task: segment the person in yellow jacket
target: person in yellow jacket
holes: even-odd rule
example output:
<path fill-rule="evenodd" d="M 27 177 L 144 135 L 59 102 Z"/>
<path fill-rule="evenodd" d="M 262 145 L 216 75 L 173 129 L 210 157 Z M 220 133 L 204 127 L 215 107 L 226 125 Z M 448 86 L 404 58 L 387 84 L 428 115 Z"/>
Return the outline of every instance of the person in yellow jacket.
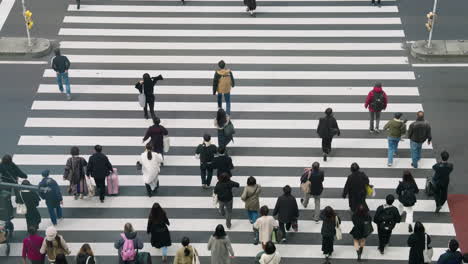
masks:
<path fill-rule="evenodd" d="M 231 90 L 235 85 L 234 77 L 231 70 L 226 68 L 226 63 L 222 60 L 218 62 L 219 69 L 215 73 L 213 81 L 213 95 L 217 95 L 215 94 L 218 93 L 217 97 L 218 109 L 222 107 L 222 100 L 223 94 L 226 104 L 226 112 L 229 116 L 231 113 L 231 105 L 230 94 Z"/>

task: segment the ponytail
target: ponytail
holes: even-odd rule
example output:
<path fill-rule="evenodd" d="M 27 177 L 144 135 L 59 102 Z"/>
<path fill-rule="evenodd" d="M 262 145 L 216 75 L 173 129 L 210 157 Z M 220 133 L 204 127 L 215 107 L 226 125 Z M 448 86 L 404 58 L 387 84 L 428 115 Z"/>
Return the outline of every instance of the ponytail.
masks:
<path fill-rule="evenodd" d="M 184 254 L 186 257 L 190 255 L 191 252 L 189 248 L 187 247 L 189 246 L 185 247 L 184 252 Z"/>
<path fill-rule="evenodd" d="M 151 160 L 152 158 L 152 151 L 147 151 L 147 156 L 148 160 Z"/>
<path fill-rule="evenodd" d="M 151 160 L 152 158 L 152 151 L 153 147 L 152 147 L 151 143 L 147 143 L 145 147 L 147 152 L 147 156 L 148 160 Z"/>

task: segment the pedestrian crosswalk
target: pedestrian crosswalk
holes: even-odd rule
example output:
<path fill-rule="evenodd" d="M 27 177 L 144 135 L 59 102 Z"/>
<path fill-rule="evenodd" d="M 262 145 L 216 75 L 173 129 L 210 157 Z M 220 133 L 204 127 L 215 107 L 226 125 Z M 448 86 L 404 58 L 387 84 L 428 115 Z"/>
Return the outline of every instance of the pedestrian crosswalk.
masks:
<path fill-rule="evenodd" d="M 400 141 L 400 149 L 392 167 L 387 167 L 386 134 L 369 134 L 368 112 L 364 107 L 365 97 L 374 83 L 380 81 L 389 97 L 389 106 L 382 114 L 381 128 L 398 111 L 411 121 L 423 106 L 419 97 L 418 81 L 402 47 L 405 37 L 396 0 L 387 0 L 381 8 L 369 5 L 367 0 L 259 0 L 255 19 L 246 14 L 241 1 L 223 0 L 186 1 L 184 7 L 177 1 L 135 0 L 83 1 L 80 10 L 70 4 L 58 33 L 62 52 L 71 62 L 70 76 L 73 100 L 69 101 L 57 90 L 54 70 L 45 70 L 19 140 L 14 161 L 27 172 L 32 183 L 39 182 L 41 169 L 49 169 L 65 194 L 67 183 L 61 178 L 71 145 L 79 146 L 83 157 L 88 158 L 95 144 L 102 145 L 112 164 L 119 170 L 120 196 L 107 197 L 102 205 L 96 197 L 77 200 L 66 194 L 64 198 L 64 220 L 56 226 L 75 254 L 83 242 L 90 243 L 100 263 L 116 263 L 117 252 L 112 246 L 126 222 L 132 223 L 145 243 L 144 251 L 150 251 L 159 264 L 161 252 L 151 247 L 146 231 L 146 220 L 153 202 L 158 202 L 167 210 L 173 242 L 168 255 L 174 255 L 183 236 L 189 236 L 200 254 L 202 263 L 210 263 L 206 244 L 216 225 L 225 222 L 213 206 L 210 190 L 201 189 L 198 162 L 194 157 L 194 149 L 204 133 L 210 133 L 217 144 L 213 121 L 217 107 L 211 84 L 217 62 L 222 58 L 233 71 L 237 86 L 232 91 L 232 120 L 236 128 L 235 141 L 229 146 L 234 164 L 233 179 L 241 184 L 240 190 L 235 190 L 232 228 L 228 232 L 237 256 L 232 263 L 251 263 L 261 248 L 252 244 L 252 233 L 243 204 L 239 197 L 249 175 L 253 175 L 262 186 L 261 204 L 273 207 L 284 185 L 290 184 L 295 196 L 300 199 L 299 178 L 304 168 L 318 160 L 326 172 L 321 206 L 332 205 L 343 220 L 344 239 L 336 242 L 332 263 L 348 263 L 356 257 L 349 231 L 352 226 L 347 200 L 340 197 L 351 162 L 357 162 L 376 188 L 376 196 L 367 200 L 372 213 L 383 203 L 387 194 L 394 193 L 404 169 L 411 170 L 420 189 L 424 188 L 426 176 L 430 175 L 432 165 L 436 162 L 432 145 L 424 144 L 419 169 L 410 169 L 409 140 Z M 156 196 L 147 198 L 141 175 L 136 172 L 135 163 L 144 146 L 141 140 L 151 121 L 145 119 L 137 101 L 137 91 L 133 86 L 145 72 L 155 75 L 162 74 L 165 78 L 155 86 L 156 99 L 155 112 L 171 135 L 171 151 L 167 153 L 160 177 L 161 188 Z M 279 244 L 278 249 L 286 264 L 322 263 L 320 224 L 313 222 L 312 209 L 300 207 L 299 232 L 291 234 L 287 244 Z M 449 239 L 455 235 L 447 206 L 443 207 L 440 214 L 434 215 L 435 203 L 421 192 L 414 208 L 414 219 L 423 222 L 432 239 L 435 256 L 443 252 Z M 407 264 L 407 225 L 399 224 L 384 255 L 377 251 L 377 234 L 370 235 L 363 257 L 376 264 Z M 327 107 L 333 107 L 342 135 L 334 139 L 332 156 L 324 163 L 321 157 L 321 142 L 316 133 L 317 121 Z M 18 263 L 21 253 L 21 240 L 26 234 L 26 223 L 21 216 L 14 219 L 16 231 L 11 256 L 6 263 Z M 41 203 L 39 210 L 43 218 L 40 229 L 44 230 L 50 223 L 45 205 Z"/>

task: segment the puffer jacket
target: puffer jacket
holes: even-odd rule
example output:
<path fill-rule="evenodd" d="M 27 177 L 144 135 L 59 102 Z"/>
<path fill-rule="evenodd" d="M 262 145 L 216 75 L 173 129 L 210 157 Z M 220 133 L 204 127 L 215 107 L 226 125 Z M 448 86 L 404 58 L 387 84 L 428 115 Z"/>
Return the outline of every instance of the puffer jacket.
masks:
<path fill-rule="evenodd" d="M 388 102 L 388 99 L 386 94 L 383 90 L 382 87 L 373 87 L 373 90 L 369 92 L 365 102 L 365 108 L 368 108 L 370 112 L 381 112 L 376 110 L 372 108 L 372 101 L 375 94 L 376 93 L 383 93 L 384 102 L 384 106 L 382 110 L 385 110 L 387 106 Z"/>
<path fill-rule="evenodd" d="M 245 203 L 245 208 L 250 211 L 258 211 L 260 207 L 259 201 L 259 197 L 261 192 L 261 186 L 258 184 L 256 184 L 252 186 L 247 186 L 245 187 L 241 196 L 242 201 L 246 202 Z"/>
<path fill-rule="evenodd" d="M 215 93 L 217 92 L 221 94 L 230 93 L 232 87 L 233 88 L 235 85 L 235 83 L 233 75 L 231 70 L 229 69 L 218 69 L 220 70 L 216 71 L 214 76 L 213 83 L 213 94 L 217 94 Z M 227 89 L 219 89 L 218 85 L 221 77 L 226 75 L 230 75 L 231 81 L 231 87 L 230 87 Z"/>
<path fill-rule="evenodd" d="M 394 138 L 401 138 L 401 136 L 405 135 L 406 131 L 406 125 L 402 120 L 393 118 L 395 119 L 389 120 L 385 125 L 383 129 L 388 131 L 388 136 Z"/>

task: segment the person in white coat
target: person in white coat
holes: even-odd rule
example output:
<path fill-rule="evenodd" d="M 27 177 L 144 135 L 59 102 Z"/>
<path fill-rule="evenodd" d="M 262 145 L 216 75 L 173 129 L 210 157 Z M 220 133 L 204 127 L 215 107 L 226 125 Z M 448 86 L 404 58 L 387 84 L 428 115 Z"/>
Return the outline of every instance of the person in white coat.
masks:
<path fill-rule="evenodd" d="M 159 177 L 161 163 L 163 162 L 163 158 L 161 154 L 153 152 L 151 142 L 146 145 L 146 150 L 141 154 L 139 159 L 137 163 L 137 167 L 141 168 L 143 176 L 143 181 L 144 181 L 148 196 L 152 197 L 153 192 L 157 191 L 159 184 L 158 175 Z"/>
<path fill-rule="evenodd" d="M 281 262 L 281 257 L 277 250 L 273 242 L 270 241 L 266 243 L 265 247 L 264 252 L 261 256 L 261 257 L 259 261 L 260 264 L 280 264 Z"/>
<path fill-rule="evenodd" d="M 258 232 L 258 240 L 262 243 L 262 247 L 264 248 L 267 242 L 272 240 L 271 239 L 273 230 L 279 226 L 278 221 L 273 218 L 272 216 L 268 216 L 269 210 L 270 209 L 266 206 L 261 206 L 260 211 L 261 217 L 257 219 L 253 226 L 255 232 Z"/>

